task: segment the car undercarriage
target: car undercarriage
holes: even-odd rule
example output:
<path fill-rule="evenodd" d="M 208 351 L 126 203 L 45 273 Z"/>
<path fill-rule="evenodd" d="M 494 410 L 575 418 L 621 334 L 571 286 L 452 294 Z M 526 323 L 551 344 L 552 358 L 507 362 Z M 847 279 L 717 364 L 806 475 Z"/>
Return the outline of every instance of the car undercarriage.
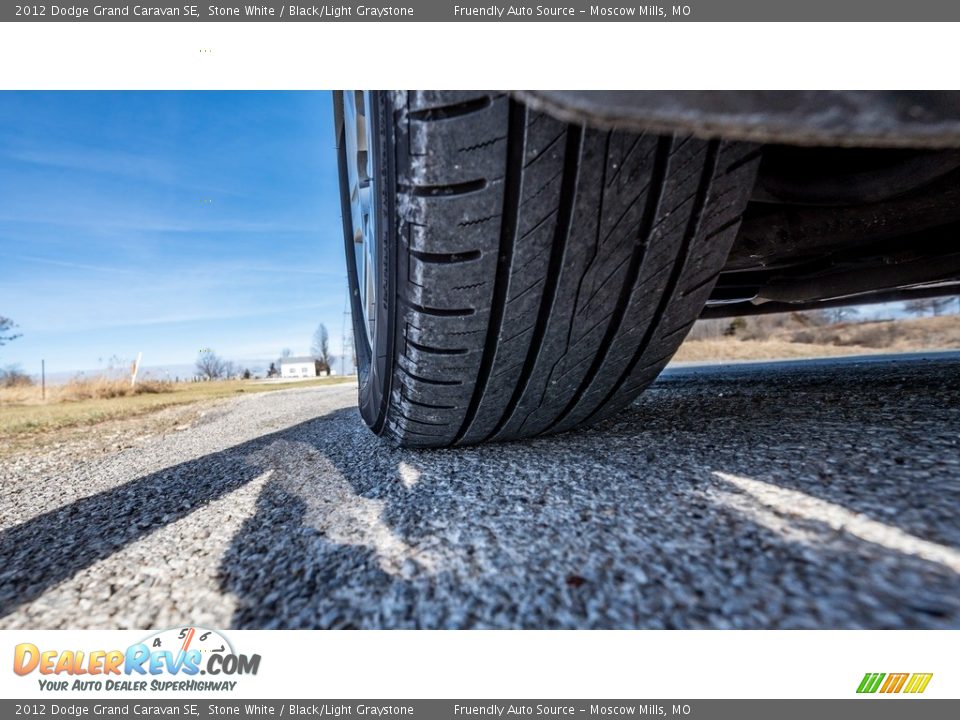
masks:
<path fill-rule="evenodd" d="M 845 91 L 581 92 L 521 92 L 523 98 L 570 120 L 648 131 L 685 130 L 700 135 L 757 141 L 762 159 L 742 224 L 701 317 L 723 317 L 960 294 L 960 97 L 948 92 Z"/>

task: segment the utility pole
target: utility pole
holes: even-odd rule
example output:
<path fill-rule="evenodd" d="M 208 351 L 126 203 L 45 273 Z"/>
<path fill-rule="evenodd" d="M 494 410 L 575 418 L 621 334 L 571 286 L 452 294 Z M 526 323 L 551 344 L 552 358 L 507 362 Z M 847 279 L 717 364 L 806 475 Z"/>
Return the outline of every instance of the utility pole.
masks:
<path fill-rule="evenodd" d="M 41 370 L 42 392 L 42 400 L 45 401 L 45 361 L 43 358 L 41 361 Z"/>

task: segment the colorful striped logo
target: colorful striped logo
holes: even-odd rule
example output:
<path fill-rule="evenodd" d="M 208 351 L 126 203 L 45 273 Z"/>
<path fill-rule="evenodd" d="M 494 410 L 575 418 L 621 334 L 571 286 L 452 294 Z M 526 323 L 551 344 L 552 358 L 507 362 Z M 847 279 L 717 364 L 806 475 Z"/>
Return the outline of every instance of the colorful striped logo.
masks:
<path fill-rule="evenodd" d="M 933 673 L 871 673 L 867 672 L 864 676 L 856 692 L 860 694 L 885 693 L 885 694 L 900 693 L 918 694 L 924 692 L 933 676 Z"/>

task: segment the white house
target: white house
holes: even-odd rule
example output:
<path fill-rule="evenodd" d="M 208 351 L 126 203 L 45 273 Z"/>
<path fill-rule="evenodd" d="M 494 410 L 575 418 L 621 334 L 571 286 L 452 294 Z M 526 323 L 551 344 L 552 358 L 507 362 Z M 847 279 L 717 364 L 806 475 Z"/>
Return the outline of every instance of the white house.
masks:
<path fill-rule="evenodd" d="M 280 369 L 281 377 L 286 378 L 300 378 L 315 377 L 318 375 L 317 368 L 317 359 L 311 356 L 300 356 L 296 357 L 286 357 L 280 359 Z"/>

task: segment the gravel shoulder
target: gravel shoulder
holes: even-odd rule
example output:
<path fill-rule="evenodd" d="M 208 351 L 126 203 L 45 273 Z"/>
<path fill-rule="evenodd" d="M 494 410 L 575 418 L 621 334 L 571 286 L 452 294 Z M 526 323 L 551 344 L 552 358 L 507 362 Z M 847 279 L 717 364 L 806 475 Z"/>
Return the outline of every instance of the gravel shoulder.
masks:
<path fill-rule="evenodd" d="M 225 628 L 352 627 L 669 628 L 959 628 L 960 617 L 960 353 L 923 356 L 673 368 L 616 420 L 592 429 L 538 440 L 455 450 L 407 451 L 384 444 L 364 428 L 355 409 L 356 388 L 343 386 L 292 389 L 225 400 L 169 418 L 121 443 L 97 428 L 56 446 L 18 452 L 0 466 L 0 628 L 159 628 L 189 622 Z"/>

